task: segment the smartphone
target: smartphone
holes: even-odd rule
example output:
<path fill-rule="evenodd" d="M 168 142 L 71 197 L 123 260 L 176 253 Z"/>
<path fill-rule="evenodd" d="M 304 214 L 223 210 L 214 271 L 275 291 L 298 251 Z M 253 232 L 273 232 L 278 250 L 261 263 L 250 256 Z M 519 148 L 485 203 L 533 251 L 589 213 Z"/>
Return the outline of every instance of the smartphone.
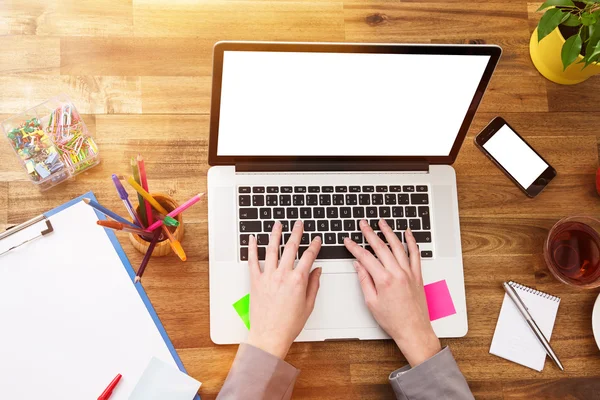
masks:
<path fill-rule="evenodd" d="M 529 197 L 534 197 L 540 193 L 556 175 L 555 169 L 542 157 L 501 117 L 496 117 L 474 139 L 476 146 L 493 162 Z"/>

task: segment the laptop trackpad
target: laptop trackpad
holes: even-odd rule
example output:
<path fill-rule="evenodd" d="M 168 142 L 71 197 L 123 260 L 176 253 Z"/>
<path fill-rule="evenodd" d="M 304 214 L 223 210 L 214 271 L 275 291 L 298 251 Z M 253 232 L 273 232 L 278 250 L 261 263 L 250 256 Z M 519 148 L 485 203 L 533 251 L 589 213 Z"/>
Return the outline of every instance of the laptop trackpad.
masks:
<path fill-rule="evenodd" d="M 363 328 L 370 328 L 378 326 L 376 322 L 365 305 L 363 295 L 357 277 L 357 273 L 341 273 L 327 274 L 323 273 L 321 277 L 320 288 L 317 297 L 314 310 L 311 316 L 306 323 L 305 329 L 340 329 Z"/>

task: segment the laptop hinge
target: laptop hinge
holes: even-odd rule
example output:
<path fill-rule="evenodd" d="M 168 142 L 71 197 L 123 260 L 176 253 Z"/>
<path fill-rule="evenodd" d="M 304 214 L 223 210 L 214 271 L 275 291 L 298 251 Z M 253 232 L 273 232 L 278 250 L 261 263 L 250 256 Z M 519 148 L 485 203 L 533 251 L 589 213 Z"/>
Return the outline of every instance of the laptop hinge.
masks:
<path fill-rule="evenodd" d="M 429 172 L 429 163 L 425 162 L 341 162 L 330 161 L 326 162 L 282 162 L 256 163 L 236 163 L 236 172 L 287 172 L 324 171 L 392 171 Z"/>

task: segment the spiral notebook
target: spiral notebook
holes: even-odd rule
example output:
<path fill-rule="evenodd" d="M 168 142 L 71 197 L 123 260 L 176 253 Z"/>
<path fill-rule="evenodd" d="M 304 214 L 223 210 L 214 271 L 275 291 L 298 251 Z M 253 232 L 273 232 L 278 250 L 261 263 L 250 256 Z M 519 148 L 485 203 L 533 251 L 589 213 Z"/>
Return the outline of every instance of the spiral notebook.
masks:
<path fill-rule="evenodd" d="M 546 356 L 546 352 L 511 299 L 505 294 L 502 306 L 490 349 L 490 353 L 538 371 L 543 369 Z M 517 292 L 527 307 L 531 315 L 546 338 L 550 341 L 560 301 L 559 298 L 514 282 L 508 282 Z"/>

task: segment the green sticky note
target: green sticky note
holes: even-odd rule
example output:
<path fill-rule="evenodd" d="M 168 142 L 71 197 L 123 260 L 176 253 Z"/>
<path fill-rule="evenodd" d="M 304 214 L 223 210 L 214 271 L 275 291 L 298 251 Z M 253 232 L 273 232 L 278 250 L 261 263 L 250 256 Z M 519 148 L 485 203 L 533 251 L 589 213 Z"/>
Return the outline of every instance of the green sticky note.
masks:
<path fill-rule="evenodd" d="M 243 297 L 234 303 L 233 306 L 237 313 L 240 317 L 249 331 L 250 328 L 250 308 L 249 310 L 250 304 L 250 294 L 248 294 Z"/>

